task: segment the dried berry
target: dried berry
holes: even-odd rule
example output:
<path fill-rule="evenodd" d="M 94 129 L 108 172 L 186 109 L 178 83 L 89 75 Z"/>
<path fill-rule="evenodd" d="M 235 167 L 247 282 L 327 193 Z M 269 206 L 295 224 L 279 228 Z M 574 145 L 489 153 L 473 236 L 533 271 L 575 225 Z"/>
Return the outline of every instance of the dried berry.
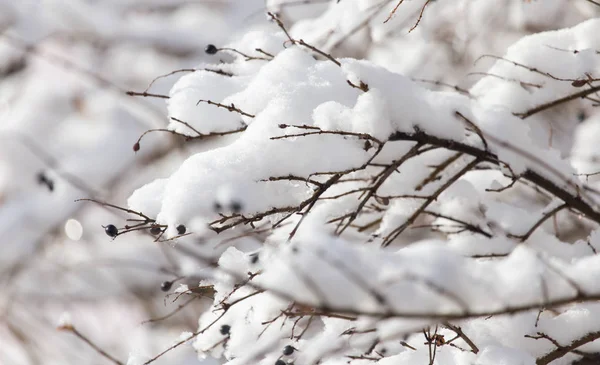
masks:
<path fill-rule="evenodd" d="M 220 329 L 220 333 L 223 335 L 228 335 L 230 332 L 231 327 L 229 325 L 225 324 L 226 325 L 222 325 Z"/>
<path fill-rule="evenodd" d="M 169 281 L 166 281 L 162 282 L 160 287 L 163 292 L 169 291 L 171 289 L 173 282 Z"/>
<path fill-rule="evenodd" d="M 118 235 L 118 230 L 116 226 L 112 224 L 110 224 L 103 228 L 105 228 L 105 233 L 109 236 L 114 238 L 115 237 Z"/>
<path fill-rule="evenodd" d="M 47 177 L 44 172 L 39 172 L 37 175 L 37 182 L 41 185 L 45 185 L 48 189 L 48 190 L 52 192 L 54 189 L 54 182 Z"/>
<path fill-rule="evenodd" d="M 179 235 L 182 235 L 186 233 L 186 227 L 183 225 L 178 225 L 176 228 Z"/>
<path fill-rule="evenodd" d="M 133 146 L 133 151 L 135 152 L 139 151 L 140 147 L 140 146 L 139 142 L 136 142 Z"/>
<path fill-rule="evenodd" d="M 215 45 L 211 44 L 210 44 L 206 46 L 205 51 L 207 54 L 212 55 L 216 54 L 218 51 L 217 47 Z"/>
<path fill-rule="evenodd" d="M 295 348 L 290 345 L 288 345 L 284 347 L 283 351 L 283 355 L 288 356 L 292 355 L 295 349 Z"/>
<path fill-rule="evenodd" d="M 45 184 L 47 179 L 44 173 L 45 172 L 40 172 L 36 175 L 37 181 L 40 184 Z"/>
<path fill-rule="evenodd" d="M 240 212 L 242 208 L 242 204 L 240 202 L 234 201 L 232 202 L 231 203 L 230 207 L 233 213 L 239 213 Z"/>
<path fill-rule="evenodd" d="M 150 229 L 150 233 L 153 235 L 157 235 L 161 233 L 161 229 L 160 226 L 156 225 L 152 225 Z"/>
<path fill-rule="evenodd" d="M 276 365 L 287 365 L 286 362 L 280 359 L 276 361 L 275 364 Z"/>

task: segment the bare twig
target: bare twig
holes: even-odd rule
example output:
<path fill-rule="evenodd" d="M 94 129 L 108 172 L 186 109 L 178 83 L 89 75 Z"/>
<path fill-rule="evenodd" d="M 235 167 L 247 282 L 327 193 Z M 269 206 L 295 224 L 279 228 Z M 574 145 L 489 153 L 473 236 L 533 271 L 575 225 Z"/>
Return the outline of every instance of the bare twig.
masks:
<path fill-rule="evenodd" d="M 537 359 L 536 362 L 537 365 L 546 365 L 553 361 L 562 357 L 571 352 L 579 347 L 596 340 L 600 338 L 600 331 L 596 332 L 591 332 L 582 337 L 571 342 L 569 345 L 565 346 L 558 345 L 556 349 Z"/>
<path fill-rule="evenodd" d="M 256 116 L 251 114 L 247 113 L 236 107 L 233 103 L 229 105 L 222 104 L 217 102 L 214 102 L 210 100 L 205 100 L 201 99 L 195 104 L 197 105 L 201 103 L 201 102 L 216 106 L 222 108 L 226 109 L 231 112 L 235 112 L 244 116 L 251 117 L 249 118 L 253 118 Z"/>
<path fill-rule="evenodd" d="M 409 30 L 409 33 L 411 33 L 419 24 L 421 20 L 426 7 L 430 2 L 432 0 L 427 0 L 423 6 L 422 7 L 417 20 L 413 27 Z"/>
<path fill-rule="evenodd" d="M 147 91 L 142 92 L 128 91 L 126 91 L 126 94 L 130 96 L 152 97 L 158 98 L 169 99 L 170 97 L 166 95 L 155 94 L 146 92 Z"/>
<path fill-rule="evenodd" d="M 515 235 L 509 234 L 510 237 L 519 239 L 522 241 L 526 241 L 540 225 L 548 219 L 553 216 L 560 211 L 566 208 L 567 208 L 567 204 L 561 204 L 543 215 L 540 219 L 537 220 L 535 224 L 533 224 L 531 228 L 524 234 L 519 236 Z"/>
<path fill-rule="evenodd" d="M 149 319 L 142 322 L 141 324 L 143 324 L 161 321 L 169 318 L 177 313 L 183 309 L 192 302 L 197 299 L 196 297 L 192 297 L 182 304 L 178 305 L 178 307 L 172 311 L 167 314 L 160 317 L 154 318 Z"/>
<path fill-rule="evenodd" d="M 387 246 L 404 231 L 407 227 L 411 225 L 418 216 L 444 191 L 467 172 L 482 161 L 476 158 L 465 166 L 457 173 L 450 178 L 428 197 L 422 205 L 401 225 L 392 231 L 384 240 L 382 244 L 383 248 Z"/>
<path fill-rule="evenodd" d="M 399 0 L 399 1 L 390 13 L 384 22 L 385 23 L 387 23 L 393 16 L 396 12 L 398 8 L 403 2 L 405 0 Z"/>
<path fill-rule="evenodd" d="M 443 325 L 448 328 L 454 332 L 470 346 L 472 352 L 476 354 L 479 352 L 479 349 L 471 339 L 462 331 L 461 327 L 457 326 L 455 326 L 447 322 Z"/>
<path fill-rule="evenodd" d="M 117 365 L 124 365 L 124 363 L 118 360 L 114 357 L 109 354 L 93 342 L 86 336 L 84 335 L 73 326 L 71 325 L 66 325 L 59 327 L 59 330 L 67 331 L 72 333 L 81 340 L 91 347 L 92 349 L 105 358 Z"/>
<path fill-rule="evenodd" d="M 600 91 L 600 85 L 572 94 L 566 96 L 543 104 L 533 108 L 521 113 L 515 113 L 515 115 L 520 117 L 521 119 L 525 119 L 531 116 L 540 112 L 554 107 L 562 104 L 576 99 L 585 97 L 596 92 Z"/>

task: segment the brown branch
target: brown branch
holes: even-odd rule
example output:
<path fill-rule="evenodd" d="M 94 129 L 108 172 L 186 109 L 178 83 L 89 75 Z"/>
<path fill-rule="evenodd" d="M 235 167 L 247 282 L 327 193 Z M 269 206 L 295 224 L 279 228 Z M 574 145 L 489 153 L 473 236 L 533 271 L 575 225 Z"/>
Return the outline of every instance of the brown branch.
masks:
<path fill-rule="evenodd" d="M 394 8 L 390 13 L 384 22 L 385 23 L 387 23 L 393 16 L 396 12 L 398 8 L 403 2 L 405 0 L 399 0 L 399 1 Z"/>
<path fill-rule="evenodd" d="M 359 188 L 347 191 L 334 195 L 320 198 L 320 200 L 333 200 L 346 196 L 359 193 L 363 193 L 366 191 L 370 190 L 370 188 L 366 187 L 362 188 Z"/>
<path fill-rule="evenodd" d="M 169 99 L 170 97 L 166 95 L 154 94 L 145 92 L 126 91 L 125 93 L 130 96 L 152 97 L 158 98 Z"/>
<path fill-rule="evenodd" d="M 349 321 L 356 321 L 358 318 L 355 316 L 350 316 L 341 314 L 337 314 L 332 312 L 325 312 L 312 309 L 308 310 L 301 310 L 292 312 L 290 311 L 283 311 L 283 314 L 290 318 L 306 316 L 310 315 L 315 316 L 321 316 L 333 318 L 343 319 Z"/>
<path fill-rule="evenodd" d="M 271 12 L 267 12 L 268 15 L 271 19 L 272 20 L 276 22 L 276 23 L 279 27 L 285 34 L 291 44 L 295 44 L 296 42 L 291 36 L 285 27 L 283 23 L 279 18 L 278 16 Z"/>
<path fill-rule="evenodd" d="M 209 324 L 202 329 L 195 332 L 189 337 L 176 343 L 163 351 L 152 358 L 146 361 L 143 365 L 147 365 L 155 361 L 162 356 L 172 350 L 191 340 L 192 339 L 205 332 L 220 320 L 227 312 L 232 306 L 243 301 L 244 300 L 254 295 L 259 294 L 259 292 L 256 292 L 239 299 L 232 302 L 233 303 L 228 303 L 228 305 L 218 317 Z"/>
<path fill-rule="evenodd" d="M 135 211 L 133 210 L 108 203 L 100 201 L 93 199 L 83 198 L 81 199 L 76 199 L 75 202 L 86 201 L 88 201 L 93 202 L 102 206 L 110 207 L 116 209 L 120 210 L 124 212 L 136 215 L 141 217 L 145 219 L 147 224 L 155 221 L 151 218 L 140 212 Z"/>
<path fill-rule="evenodd" d="M 297 41 L 295 43 L 303 46 L 321 55 L 335 64 L 341 67 L 341 63 L 335 59 L 332 55 L 321 50 L 305 42 L 305 41 L 301 39 Z"/>
<path fill-rule="evenodd" d="M 472 340 L 462 331 L 461 327 L 457 326 L 455 326 L 447 322 L 443 324 L 445 325 L 444 326 L 456 333 L 465 343 L 470 346 L 472 352 L 476 354 L 480 351 L 478 348 Z"/>
<path fill-rule="evenodd" d="M 338 66 L 341 66 L 341 63 L 335 59 L 332 55 L 311 45 L 307 43 L 301 39 L 297 40 L 292 37 L 291 36 L 278 16 L 271 12 L 268 12 L 269 17 L 280 27 L 285 34 L 291 44 L 300 45 L 313 51 L 319 54 L 327 59 L 331 61 Z"/>
<path fill-rule="evenodd" d="M 567 81 L 571 82 L 578 81 L 577 79 L 567 78 L 563 78 L 557 77 L 547 72 L 542 71 L 535 67 L 532 67 L 506 58 L 493 55 L 482 55 L 473 63 L 476 64 L 482 59 L 485 58 L 490 58 L 507 62 L 512 64 L 518 67 L 523 68 L 529 71 L 552 79 L 556 81 Z"/>
<path fill-rule="evenodd" d="M 492 234 L 486 232 L 478 226 L 462 220 L 452 217 L 431 211 L 425 210 L 422 213 L 438 218 L 449 220 L 453 222 L 461 224 L 463 226 L 468 230 L 482 235 L 488 238 L 493 238 Z"/>
<path fill-rule="evenodd" d="M 414 190 L 419 191 L 423 189 L 426 185 L 438 179 L 438 175 L 446 168 L 458 160 L 463 154 L 461 153 L 455 153 L 455 154 L 438 165 L 420 184 L 416 186 Z"/>
<path fill-rule="evenodd" d="M 433 201 L 437 199 L 439 195 L 449 187 L 467 172 L 481 162 L 480 158 L 476 158 L 465 166 L 459 172 L 454 175 L 438 188 L 435 192 L 431 194 L 419 208 L 401 225 L 392 231 L 383 241 L 382 246 L 385 247 L 389 246 L 393 240 L 399 236 L 403 231 L 413 223 L 416 219 Z"/>
<path fill-rule="evenodd" d="M 201 133 L 193 127 L 190 124 L 179 119 L 174 117 L 170 117 L 170 119 L 174 121 L 184 125 L 189 128 L 197 134 L 197 136 L 202 136 L 202 133 Z"/>
<path fill-rule="evenodd" d="M 222 108 L 226 109 L 231 112 L 235 112 L 248 117 L 253 118 L 256 116 L 251 114 L 247 113 L 236 107 L 233 103 L 229 105 L 222 104 L 217 102 L 214 102 L 210 100 L 205 100 L 201 99 L 195 104 L 198 105 L 202 102 Z"/>
<path fill-rule="evenodd" d="M 88 345 L 93 349 L 99 354 L 112 362 L 117 365 L 125 365 L 123 363 L 112 356 L 102 349 L 88 338 L 71 325 L 63 325 L 57 329 L 67 331 L 73 333 L 77 337 Z"/>
<path fill-rule="evenodd" d="M 562 357 L 571 352 L 579 347 L 592 342 L 600 338 L 600 331 L 589 333 L 582 337 L 573 341 L 567 346 L 559 346 L 558 348 L 543 356 L 538 358 L 536 361 L 536 365 L 546 365 L 553 361 L 558 359 Z"/>
<path fill-rule="evenodd" d="M 197 299 L 199 298 L 196 297 L 191 297 L 191 298 L 182 304 L 181 304 L 175 309 L 169 313 L 160 317 L 148 319 L 140 323 L 143 324 L 155 322 L 161 321 L 169 318 L 177 313 L 183 309 L 192 302 Z"/>
<path fill-rule="evenodd" d="M 560 98 L 538 106 L 521 113 L 513 113 L 522 119 L 525 119 L 531 116 L 540 112 L 554 107 L 559 105 L 576 99 L 585 97 L 596 92 L 600 91 L 600 85 L 588 89 Z"/>
<path fill-rule="evenodd" d="M 188 72 L 193 72 L 198 71 L 195 69 L 179 69 L 170 72 L 166 74 L 160 75 L 154 78 L 149 84 L 146 88 L 143 93 L 146 93 L 152 87 L 155 82 L 162 78 L 164 78 L 172 75 L 177 73 Z M 128 94 L 129 96 L 129 91 Z"/>
<path fill-rule="evenodd" d="M 410 34 L 419 24 L 421 20 L 426 7 L 430 2 L 432 0 L 427 0 L 424 5 L 423 5 L 419 14 L 419 16 L 416 23 L 414 25 L 409 31 Z"/>
<path fill-rule="evenodd" d="M 473 122 L 468 118 L 458 111 L 455 111 L 455 115 L 461 119 L 468 126 L 467 130 L 471 131 L 478 135 L 482 142 L 486 151 L 488 150 L 489 146 L 487 142 L 481 129 Z"/>
<path fill-rule="evenodd" d="M 244 57 L 245 59 L 245 61 L 256 60 L 264 60 L 268 61 L 273 57 L 269 58 L 260 57 L 252 56 L 248 55 L 236 49 L 232 48 L 219 48 L 218 51 L 229 51 L 235 53 Z"/>
<path fill-rule="evenodd" d="M 540 84 L 531 83 L 522 81 L 518 79 L 505 77 L 500 75 L 493 74 L 488 72 L 471 72 L 466 75 L 469 76 L 485 76 L 497 78 L 505 81 L 510 82 L 518 83 L 523 89 L 528 90 L 526 86 L 531 87 L 537 88 L 541 88 L 544 86 Z"/>
<path fill-rule="evenodd" d="M 501 308 L 489 310 L 469 311 L 464 308 L 459 312 L 448 312 L 440 313 L 425 311 L 404 311 L 388 308 L 384 311 L 377 309 L 371 309 L 357 310 L 354 303 L 332 307 L 321 305 L 316 306 L 312 303 L 303 302 L 286 291 L 273 288 L 266 288 L 249 281 L 247 285 L 257 290 L 253 295 L 263 292 L 268 292 L 284 300 L 297 303 L 296 305 L 312 308 L 316 311 L 329 312 L 351 316 L 371 316 L 378 319 L 401 318 L 424 319 L 446 322 L 460 320 L 501 315 L 509 315 L 543 308 L 550 309 L 577 303 L 600 301 L 600 293 L 585 293 L 581 291 L 569 297 L 561 297 L 557 299 L 513 305 L 507 305 Z M 453 300 L 462 307 L 467 306 L 463 299 L 451 293 L 424 278 L 409 275 L 405 278 L 423 282 L 430 288 L 445 297 Z M 246 280 L 236 272 L 219 267 L 221 271 L 235 278 Z M 229 304 L 232 305 L 240 302 L 237 300 Z M 197 257 L 202 260 L 202 256 Z M 211 259 L 206 259 L 208 263 Z"/>
<path fill-rule="evenodd" d="M 304 219 L 308 214 L 312 208 L 316 203 L 321 195 L 324 193 L 342 177 L 342 174 L 335 174 L 328 180 L 325 183 L 318 187 L 317 191 L 314 194 L 311 199 L 312 200 L 308 205 L 298 222 L 289 235 L 288 240 L 291 240 L 297 231 Z"/>
<path fill-rule="evenodd" d="M 567 208 L 567 204 L 561 204 L 550 211 L 544 214 L 526 233 L 522 235 L 517 235 L 509 234 L 508 236 L 512 238 L 516 238 L 522 241 L 523 242 L 527 240 L 541 224 L 554 215 L 563 209 Z"/>
<path fill-rule="evenodd" d="M 204 70 L 208 72 L 210 72 L 218 74 L 223 76 L 232 77 L 233 75 L 232 73 L 228 72 L 218 69 L 213 69 L 205 68 Z"/>
<path fill-rule="evenodd" d="M 297 181 L 306 183 L 310 183 L 317 186 L 322 186 L 323 184 L 315 180 L 313 180 L 308 178 L 298 177 L 300 176 L 286 175 L 288 176 L 271 177 L 270 178 L 261 180 L 262 181 L 272 181 L 270 182 L 279 181 Z"/>
<path fill-rule="evenodd" d="M 358 215 L 369 200 L 377 191 L 380 187 L 402 163 L 418 154 L 418 150 L 423 144 L 417 143 L 403 156 L 399 160 L 395 161 L 387 168 L 381 173 L 381 176 L 377 182 L 371 187 L 366 195 L 352 214 L 345 225 L 338 233 L 339 234 L 343 233 L 346 228 L 358 217 Z"/>
<path fill-rule="evenodd" d="M 424 144 L 428 144 L 467 154 L 478 158 L 482 161 L 490 162 L 496 165 L 501 165 L 502 163 L 495 154 L 466 144 L 448 139 L 440 138 L 420 131 L 412 134 L 401 132 L 396 132 L 390 136 L 389 141 L 397 141 L 402 140 L 420 142 Z M 595 222 L 600 223 L 600 213 L 598 212 L 578 195 L 574 195 L 567 190 L 551 181 L 538 173 L 528 169 L 520 176 L 553 195 L 562 200 L 573 209 L 580 212 L 587 218 Z M 545 166 L 555 173 L 558 172 L 550 166 Z M 524 155 L 529 158 L 534 156 Z M 486 137 L 490 139 L 491 135 Z M 538 162 L 543 163 L 543 161 Z"/>
<path fill-rule="evenodd" d="M 230 216 L 223 216 L 222 218 L 209 223 L 209 228 L 215 232 L 218 233 L 222 232 L 228 229 L 232 228 L 241 224 L 250 224 L 261 220 L 266 217 L 276 214 L 283 213 L 295 212 L 300 208 L 296 206 L 289 206 L 287 207 L 275 207 L 263 212 L 256 214 L 252 216 L 244 216 L 239 214 L 235 214 Z M 224 225 L 218 226 L 214 226 L 217 224 L 222 224 L 226 222 L 226 221 L 237 218 L 238 219 L 230 223 Z"/>
<path fill-rule="evenodd" d="M 268 12 L 269 17 L 280 27 L 287 37 L 290 43 L 300 45 L 313 51 L 319 54 L 332 62 L 337 65 L 341 67 L 341 63 L 335 59 L 332 55 L 317 48 L 307 43 L 301 39 L 297 40 L 291 37 L 291 36 L 285 27 L 283 23 L 274 13 Z"/>
<path fill-rule="evenodd" d="M 271 58 L 272 58 L 276 57 L 272 54 L 268 52 L 267 52 L 260 48 L 258 48 L 254 49 L 258 52 L 263 54 Z"/>
<path fill-rule="evenodd" d="M 370 8 L 376 8 L 360 22 L 358 24 L 348 31 L 342 36 L 337 39 L 329 48 L 330 51 L 334 50 L 338 47 L 353 35 L 361 29 L 365 27 L 385 8 L 387 4 L 391 3 L 394 0 L 383 0 L 380 4 L 376 4 L 369 8 L 364 10 L 367 11 L 372 9 Z"/>
<path fill-rule="evenodd" d="M 205 138 L 220 136 L 224 136 L 239 133 L 245 131 L 248 127 L 245 125 L 237 129 L 223 132 L 213 132 L 205 134 L 202 134 L 190 125 L 190 124 L 172 116 L 170 119 L 183 124 L 194 131 L 198 135 L 192 136 L 187 135 L 173 131 L 175 130 L 161 128 L 159 129 L 150 129 L 142 133 L 134 145 L 133 149 L 137 152 L 140 148 L 140 143 L 143 138 L 147 134 L 155 132 L 163 132 L 171 134 L 185 139 L 185 141 L 196 140 L 201 140 Z"/>
<path fill-rule="evenodd" d="M 425 83 L 432 84 L 438 86 L 442 86 L 451 88 L 458 92 L 467 96 L 471 97 L 471 95 L 469 91 L 465 89 L 459 87 L 455 85 L 449 84 L 441 81 L 424 79 L 418 78 L 411 78 L 412 81 L 420 82 Z"/>
<path fill-rule="evenodd" d="M 376 143 L 381 146 L 383 143 L 382 141 L 366 133 L 360 133 L 341 131 L 337 131 L 323 130 L 318 127 L 306 125 L 294 125 L 280 124 L 278 128 L 285 129 L 291 127 L 301 129 L 311 130 L 311 132 L 300 133 L 294 134 L 288 134 L 280 136 L 272 137 L 269 139 L 274 140 L 296 137 L 308 136 L 313 135 L 328 134 L 346 136 L 351 136 L 356 137 L 363 140 L 368 140 Z"/>

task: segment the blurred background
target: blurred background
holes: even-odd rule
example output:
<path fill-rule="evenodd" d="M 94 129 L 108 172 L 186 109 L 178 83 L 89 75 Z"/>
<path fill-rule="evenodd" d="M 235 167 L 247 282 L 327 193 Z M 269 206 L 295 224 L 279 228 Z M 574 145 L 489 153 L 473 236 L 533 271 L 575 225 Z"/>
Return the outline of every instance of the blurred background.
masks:
<path fill-rule="evenodd" d="M 127 96 L 126 91 L 144 91 L 155 77 L 209 63 L 229 62 L 230 57 L 205 54 L 206 45 L 227 46 L 251 29 L 277 33 L 278 27 L 267 20 L 266 11 L 277 12 L 293 34 L 339 57 L 364 58 L 411 77 L 430 89 L 466 90 L 479 79 L 470 72 L 485 71 L 492 61 L 474 62 L 483 54 L 503 55 L 509 45 L 527 34 L 571 26 L 600 14 L 600 7 L 588 1 L 548 0 L 541 1 L 503 0 L 493 2 L 481 0 L 432 1 L 420 18 L 425 0 L 406 1 L 391 20 L 384 23 L 397 1 L 379 0 L 0 0 L 0 364 L 107 364 L 107 360 L 71 333 L 55 329 L 67 312 L 73 326 L 119 360 L 151 357 L 177 341 L 183 331 L 196 331 L 198 318 L 206 303 L 171 296 L 161 290 L 161 283 L 175 279 L 187 260 L 169 244 L 158 244 L 145 234 L 129 234 L 114 241 L 104 233 L 103 225 L 123 223 L 125 214 L 75 199 L 92 198 L 124 206 L 129 195 L 137 188 L 157 178 L 169 176 L 190 155 L 217 145 L 212 142 L 186 142 L 167 133 L 151 133 L 144 138 L 143 147 L 136 154 L 132 148 L 139 136 L 148 129 L 165 127 L 168 123 L 165 98 Z M 598 111 L 571 106 L 560 114 L 565 154 L 571 152 L 576 126 L 595 116 L 598 125 Z M 159 358 L 158 364 L 195 364 L 201 361 L 188 345 Z M 166 96 L 181 72 L 153 82 L 149 93 Z"/>

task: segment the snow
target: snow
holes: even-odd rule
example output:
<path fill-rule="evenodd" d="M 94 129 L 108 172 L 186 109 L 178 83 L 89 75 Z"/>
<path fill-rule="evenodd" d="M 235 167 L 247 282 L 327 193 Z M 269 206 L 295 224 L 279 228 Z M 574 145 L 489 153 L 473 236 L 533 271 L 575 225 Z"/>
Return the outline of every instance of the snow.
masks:
<path fill-rule="evenodd" d="M 0 261 L 5 295 L 0 296 L 0 317 L 14 322 L 0 336 L 11 348 L 10 358 L 27 358 L 11 328 L 26 328 L 25 333 L 44 334 L 42 324 L 68 310 L 86 334 L 128 364 L 142 364 L 168 348 L 156 363 L 180 363 L 178 344 L 186 344 L 188 362 L 242 364 L 366 364 L 534 364 L 552 351 L 599 331 L 600 257 L 597 133 L 598 129 L 597 92 L 562 103 L 555 102 L 597 86 L 600 70 L 600 20 L 591 2 L 506 0 L 502 7 L 466 0 L 452 2 L 344 0 L 297 4 L 281 1 L 231 3 L 227 2 L 158 4 L 133 1 L 98 3 L 75 1 L 71 8 L 54 1 L 29 6 L 0 2 L 0 22 L 15 22 L 5 34 L 36 43 L 35 52 L 0 41 L 0 111 L 4 119 L 0 148 L 0 229 L 7 238 Z M 99 356 L 90 349 L 81 350 L 67 339 L 50 341 L 38 352 L 52 364 Z M 149 91 L 163 97 L 129 98 L 124 90 L 141 90 L 157 75 L 193 68 L 157 81 Z M 24 56 L 28 63 L 24 69 L 3 77 L 4 67 Z M 111 242 L 101 227 L 114 223 L 121 233 Z M 150 326 L 138 324 L 165 311 L 173 315 Z M 576 350 L 598 353 L 600 346 L 593 338 Z M 569 364 L 582 354 L 569 352 L 551 364 Z M 276 11 L 283 27 L 263 17 L 263 10 Z M 150 127 L 164 130 L 145 135 L 134 153 L 132 145 Z M 202 52 L 208 43 L 220 49 L 213 56 Z M 71 67 L 52 60 L 53 55 L 71 60 Z M 124 328 L 121 337 L 106 334 L 117 326 Z M 73 202 L 89 196 L 99 204 Z M 294 346 L 293 355 L 283 356 L 285 346 Z M 160 282 L 174 283 L 161 294 Z M 63 315 L 59 327 L 72 323 Z"/>
<path fill-rule="evenodd" d="M 544 112 L 528 123 L 513 114 L 571 93 L 571 82 L 558 81 L 498 59 L 488 73 L 551 86 L 537 89 L 487 75 L 470 90 L 475 99 L 455 93 L 426 90 L 411 80 L 365 60 L 341 59 L 341 68 L 329 60 L 316 61 L 298 46 L 291 46 L 252 72 L 226 79 L 196 73 L 182 77 L 173 90 L 177 97 L 169 100 L 170 110 L 186 110 L 206 91 L 226 106 L 231 104 L 255 117 L 242 116 L 207 104 L 193 119 L 204 134 L 249 126 L 235 141 L 218 149 L 197 154 L 186 161 L 157 195 L 164 195 L 157 221 L 171 225 L 198 217 L 210 221 L 215 218 L 214 201 L 222 208 L 239 201 L 242 215 L 251 216 L 273 208 L 297 205 L 315 191 L 308 182 L 265 182 L 271 177 L 295 176 L 305 180 L 323 171 L 329 174 L 354 170 L 348 177 L 370 176 L 363 165 L 377 145 L 368 147 L 351 135 L 335 135 L 346 132 L 368 135 L 384 143 L 396 132 L 409 133 L 421 132 L 495 154 L 502 162 L 500 172 L 517 176 L 531 170 L 573 194 L 581 182 L 571 178 L 575 170 L 563 156 L 569 145 L 546 143 Z M 455 218 L 479 228 L 483 234 L 469 232 L 450 234 L 447 240 L 413 241 L 393 253 L 379 250 L 373 244 L 362 247 L 350 243 L 363 235 L 352 233 L 336 239 L 322 222 L 355 209 L 358 200 L 351 195 L 317 204 L 291 242 L 287 235 L 301 220 L 292 216 L 290 226 L 274 229 L 269 244 L 260 251 L 258 267 L 253 267 L 244 253 L 231 247 L 220 257 L 219 266 L 226 274 L 214 283 L 218 293 L 236 292 L 235 296 L 215 297 L 215 311 L 224 299 L 236 304 L 219 319 L 215 313 L 201 319 L 200 328 L 216 319 L 235 328 L 226 346 L 212 349 L 212 357 L 224 355 L 234 363 L 262 357 L 265 364 L 273 361 L 267 354 L 292 328 L 276 314 L 287 307 L 286 301 L 363 318 L 384 316 L 416 318 L 373 323 L 383 338 L 407 334 L 431 323 L 430 316 L 475 317 L 577 297 L 584 288 L 587 295 L 598 291 L 590 285 L 594 271 L 580 272 L 583 266 L 597 265 L 589 246 L 582 240 L 570 245 L 557 238 L 545 224 L 529 234 L 530 227 L 564 202 L 557 198 L 533 208 L 489 189 L 497 189 L 512 181 L 493 171 L 469 173 L 444 190 L 428 209 L 440 215 L 432 220 L 432 225 L 452 225 Z M 584 47 L 599 47 L 584 40 L 591 30 L 600 27 L 595 19 L 570 29 L 526 37 L 509 48 L 505 58 L 555 73 L 568 69 L 570 73 L 559 77 L 575 79 L 597 70 L 598 61 Z M 433 150 L 408 160 L 378 191 L 381 197 L 408 194 L 430 173 L 421 166 L 449 163 L 438 178 L 416 189 L 424 196 L 434 193 L 442 184 L 474 159 Z M 490 342 L 478 355 L 458 352 L 448 346 L 439 349 L 438 363 L 456 364 L 529 363 L 552 347 L 522 349 L 513 341 L 504 346 Z M 310 348 L 299 353 L 300 359 L 312 364 L 321 359 L 334 363 L 349 345 L 339 335 L 352 326 L 346 319 L 321 318 L 323 329 L 309 336 Z M 422 206 L 421 199 L 395 200 L 379 215 L 382 219 L 371 242 L 392 232 Z M 381 164 L 390 163 L 416 145 L 411 142 L 388 143 L 374 161 Z M 388 359 L 407 364 L 428 359 L 420 345 L 417 351 L 406 350 Z M 212 329 L 198 336 L 195 347 L 203 353 L 223 335 Z M 332 187 L 324 197 L 330 197 L 370 186 L 359 181 Z M 253 279 L 255 287 L 237 291 L 235 284 L 260 267 L 260 274 Z M 558 322 L 544 316 L 536 330 L 554 333 Z M 582 56 L 541 46 L 554 43 L 559 47 L 577 46 Z M 244 298 L 258 289 L 267 290 L 284 301 L 263 294 L 253 295 L 238 306 L 235 298 Z M 581 331 L 564 334 L 563 339 L 576 338 L 594 329 L 572 324 Z M 259 340 L 256 350 L 240 359 L 247 341 Z M 368 346 L 367 341 L 356 335 L 352 347 Z M 313 132 L 319 133 L 276 140 L 271 137 Z M 135 196 L 150 195 L 150 186 L 137 191 Z M 513 333 L 536 334 L 528 326 Z M 368 85 L 363 93 L 347 84 Z M 467 326 L 479 337 L 475 320 Z M 502 259 L 474 260 L 470 256 Z M 231 322 L 245 312 L 244 321 Z M 270 322 L 264 333 L 259 329 Z M 327 179 L 316 178 L 322 185 Z"/>

